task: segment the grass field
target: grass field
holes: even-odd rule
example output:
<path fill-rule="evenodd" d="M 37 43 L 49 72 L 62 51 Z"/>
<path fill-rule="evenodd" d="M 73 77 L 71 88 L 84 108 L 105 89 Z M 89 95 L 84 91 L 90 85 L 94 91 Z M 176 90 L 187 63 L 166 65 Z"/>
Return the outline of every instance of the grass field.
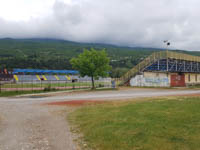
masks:
<path fill-rule="evenodd" d="M 96 150 L 200 150 L 200 97 L 173 97 L 171 98 L 162 98 L 143 100 L 124 102 L 111 102 L 103 104 L 83 106 L 70 113 L 69 120 L 80 133 L 83 134 L 83 139 L 87 144 L 88 147 Z"/>
<path fill-rule="evenodd" d="M 29 94 L 43 93 L 48 92 L 54 92 L 52 91 L 46 91 L 42 90 L 38 90 L 36 91 L 5 91 L 0 93 L 0 97 L 7 97 L 20 95 Z"/>
<path fill-rule="evenodd" d="M 0 87 L 3 88 L 36 88 L 45 87 L 49 87 L 49 86 L 53 88 L 54 87 L 70 87 L 74 86 L 77 87 L 82 86 L 86 86 L 91 87 L 91 85 L 92 87 L 91 82 L 80 82 L 70 83 L 72 82 L 68 83 L 47 83 L 43 82 L 45 83 L 27 83 L 11 84 L 5 84 Z M 101 85 L 105 85 L 105 84 L 109 85 L 110 83 L 99 82 L 95 82 L 96 87 L 97 86 Z"/>
<path fill-rule="evenodd" d="M 71 92 L 83 90 L 86 91 L 92 91 L 90 92 L 97 91 L 107 91 L 118 90 L 117 88 L 113 89 L 114 88 L 100 88 L 94 89 L 82 88 L 78 88 L 76 89 L 72 89 L 64 90 L 66 89 L 60 90 L 53 89 L 49 90 L 45 91 L 46 90 L 42 90 L 26 91 L 4 91 L 0 92 L 0 97 L 7 97 L 20 95 L 29 94 L 45 93 L 53 92 L 62 91 Z"/>

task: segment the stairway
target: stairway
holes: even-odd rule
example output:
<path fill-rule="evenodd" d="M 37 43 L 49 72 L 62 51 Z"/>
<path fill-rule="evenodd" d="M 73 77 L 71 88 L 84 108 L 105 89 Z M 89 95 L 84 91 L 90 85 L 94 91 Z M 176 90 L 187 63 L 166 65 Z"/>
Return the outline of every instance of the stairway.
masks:
<path fill-rule="evenodd" d="M 155 52 L 146 58 L 130 70 L 127 73 L 121 77 L 116 81 L 117 85 L 121 86 L 124 85 L 129 85 L 129 83 L 130 79 L 141 73 L 144 69 L 153 63 L 159 60 L 160 59 L 166 59 L 167 57 L 166 51 L 162 51 L 160 52 Z"/>

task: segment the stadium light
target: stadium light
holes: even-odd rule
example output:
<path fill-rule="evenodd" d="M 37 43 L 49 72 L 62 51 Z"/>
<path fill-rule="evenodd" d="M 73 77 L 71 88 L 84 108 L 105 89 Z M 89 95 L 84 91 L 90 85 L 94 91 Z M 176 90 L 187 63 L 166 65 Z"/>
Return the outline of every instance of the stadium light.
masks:
<path fill-rule="evenodd" d="M 172 44 L 168 41 L 170 40 L 165 40 L 163 41 L 167 46 L 168 47 Z"/>
<path fill-rule="evenodd" d="M 166 48 L 166 53 L 167 67 L 167 72 L 169 70 L 169 66 L 168 53 L 168 47 L 172 44 L 168 41 L 170 40 L 164 40 L 163 42 L 165 43 L 167 47 Z"/>

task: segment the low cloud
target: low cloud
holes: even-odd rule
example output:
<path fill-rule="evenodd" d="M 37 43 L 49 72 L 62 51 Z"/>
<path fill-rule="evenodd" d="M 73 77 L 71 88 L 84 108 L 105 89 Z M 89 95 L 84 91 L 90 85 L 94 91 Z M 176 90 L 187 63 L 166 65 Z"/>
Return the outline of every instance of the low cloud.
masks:
<path fill-rule="evenodd" d="M 28 21 L 8 21 L 0 18 L 0 38 L 10 37 L 13 38 L 57 38 L 67 40 L 82 42 L 106 43 L 127 46 L 156 47 L 164 48 L 163 40 L 170 40 L 174 49 L 200 50 L 200 30 L 199 26 L 200 24 L 199 17 L 200 11 L 199 9 L 200 1 L 196 0 L 153 0 L 149 1 L 143 0 L 87 0 L 78 0 L 72 3 L 67 3 L 57 0 L 54 4 L 51 11 L 47 16 L 35 18 L 32 18 Z"/>

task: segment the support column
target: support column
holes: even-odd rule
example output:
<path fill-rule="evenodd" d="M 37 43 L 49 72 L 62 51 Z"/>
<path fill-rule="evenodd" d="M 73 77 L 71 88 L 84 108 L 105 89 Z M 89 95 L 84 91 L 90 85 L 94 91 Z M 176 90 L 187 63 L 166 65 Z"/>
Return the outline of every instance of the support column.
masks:
<path fill-rule="evenodd" d="M 185 60 L 184 61 L 184 73 L 186 71 Z"/>
<path fill-rule="evenodd" d="M 191 71 L 192 73 L 193 66 L 193 62 L 191 62 Z"/>
<path fill-rule="evenodd" d="M 167 65 L 167 71 L 169 71 L 169 66 L 168 62 L 169 64 L 168 55 L 168 49 L 167 52 L 167 63 L 166 61 Z"/>

